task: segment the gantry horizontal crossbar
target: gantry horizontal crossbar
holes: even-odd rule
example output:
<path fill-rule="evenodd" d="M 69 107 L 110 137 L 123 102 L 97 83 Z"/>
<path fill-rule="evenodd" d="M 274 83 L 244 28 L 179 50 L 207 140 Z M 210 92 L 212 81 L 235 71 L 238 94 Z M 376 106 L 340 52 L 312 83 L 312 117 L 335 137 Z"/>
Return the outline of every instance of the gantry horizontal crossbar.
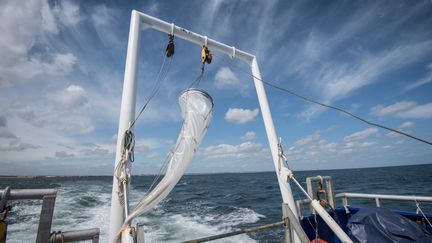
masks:
<path fill-rule="evenodd" d="M 165 33 L 173 35 L 176 37 L 187 40 L 196 44 L 208 46 L 211 50 L 216 50 L 224 53 L 232 57 L 235 57 L 245 61 L 250 64 L 255 57 L 254 55 L 227 45 L 206 37 L 193 32 L 188 30 L 166 22 L 140 12 L 133 10 L 132 14 L 136 13 L 139 17 L 141 22 L 144 24 L 143 28 L 151 27 L 152 28 Z"/>

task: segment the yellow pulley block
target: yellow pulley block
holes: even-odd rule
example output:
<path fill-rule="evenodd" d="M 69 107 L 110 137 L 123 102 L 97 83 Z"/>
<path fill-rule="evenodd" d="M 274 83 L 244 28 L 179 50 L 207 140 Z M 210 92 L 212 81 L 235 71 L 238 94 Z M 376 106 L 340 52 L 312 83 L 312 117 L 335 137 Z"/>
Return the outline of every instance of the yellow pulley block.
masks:
<path fill-rule="evenodd" d="M 212 53 L 210 51 L 207 47 L 208 46 L 203 46 L 201 55 L 202 63 L 208 62 L 206 63 L 210 64 L 212 60 Z"/>

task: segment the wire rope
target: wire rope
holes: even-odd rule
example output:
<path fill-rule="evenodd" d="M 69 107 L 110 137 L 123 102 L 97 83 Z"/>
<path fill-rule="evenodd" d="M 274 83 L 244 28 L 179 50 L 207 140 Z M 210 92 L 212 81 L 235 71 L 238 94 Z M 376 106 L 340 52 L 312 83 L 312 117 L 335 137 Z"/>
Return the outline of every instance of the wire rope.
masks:
<path fill-rule="evenodd" d="M 431 223 L 423 211 L 420 207 L 420 206 L 417 200 L 415 199 L 414 198 L 416 205 L 417 209 L 422 215 L 432 229 L 432 225 Z"/>
<path fill-rule="evenodd" d="M 160 89 L 161 85 L 166 79 L 168 73 L 172 62 L 173 56 L 169 58 L 168 64 L 166 68 L 165 69 L 167 57 L 165 55 L 163 62 L 156 78 L 156 81 L 152 89 L 152 91 L 149 97 L 142 107 L 140 111 L 130 126 L 129 129 L 133 127 L 150 102 L 154 97 Z"/>
<path fill-rule="evenodd" d="M 270 82 L 268 82 L 254 75 L 248 71 L 236 65 L 230 60 L 230 64 L 237 69 L 250 76 L 261 82 L 266 85 L 284 92 L 303 100 L 320 106 L 335 110 L 345 114 L 351 117 L 369 125 L 377 127 L 399 134 L 410 138 L 429 145 L 432 145 L 432 142 L 414 135 L 409 134 L 405 132 L 376 123 L 365 119 L 353 113 L 341 108 L 312 99 L 298 93 L 285 88 L 279 86 Z M 227 62 L 225 57 L 223 60 Z"/>
<path fill-rule="evenodd" d="M 197 78 L 193 81 L 191 83 L 188 88 L 190 88 L 196 83 L 198 87 L 201 80 L 202 80 L 205 72 L 205 63 L 202 63 L 202 64 L 201 68 L 200 73 Z"/>

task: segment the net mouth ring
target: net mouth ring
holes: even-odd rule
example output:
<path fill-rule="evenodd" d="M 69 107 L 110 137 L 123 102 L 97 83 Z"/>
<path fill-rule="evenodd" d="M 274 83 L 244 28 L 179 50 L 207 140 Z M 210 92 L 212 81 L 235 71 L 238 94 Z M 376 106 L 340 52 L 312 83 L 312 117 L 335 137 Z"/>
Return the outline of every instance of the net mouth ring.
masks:
<path fill-rule="evenodd" d="M 188 92 L 196 92 L 201 94 L 207 98 L 211 101 L 212 107 L 214 106 L 213 98 L 205 91 L 201 89 L 195 88 L 189 88 L 185 90 L 179 95 L 181 96 Z"/>

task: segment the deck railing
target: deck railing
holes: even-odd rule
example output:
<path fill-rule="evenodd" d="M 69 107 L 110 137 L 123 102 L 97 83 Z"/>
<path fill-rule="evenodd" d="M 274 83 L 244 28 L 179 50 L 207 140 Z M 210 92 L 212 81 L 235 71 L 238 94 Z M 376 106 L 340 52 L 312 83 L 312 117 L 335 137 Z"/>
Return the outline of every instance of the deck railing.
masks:
<path fill-rule="evenodd" d="M 99 242 L 99 228 L 80 230 L 61 232 L 62 231 L 55 232 L 51 232 L 52 219 L 53 217 L 55 202 L 58 190 L 56 189 L 11 189 L 7 187 L 4 189 L 0 189 L 0 213 L 3 213 L 9 201 L 16 200 L 42 200 L 42 205 L 37 235 L 36 239 L 36 243 L 57 242 L 68 242 L 84 240 L 92 240 L 93 243 Z"/>
<path fill-rule="evenodd" d="M 351 193 L 339 193 L 334 197 L 338 198 L 342 198 L 342 202 L 344 207 L 348 206 L 349 205 L 348 200 L 350 198 L 371 199 L 375 199 L 376 204 L 377 208 L 381 206 L 381 200 L 385 200 L 404 201 L 425 202 L 432 202 L 432 196 L 411 196 L 397 195 L 375 194 L 352 193 Z"/>
<path fill-rule="evenodd" d="M 342 199 L 342 206 L 346 208 L 349 206 L 349 198 L 364 199 L 374 199 L 377 207 L 381 207 L 381 201 L 384 200 L 402 201 L 423 202 L 432 202 L 432 196 L 413 196 L 399 195 L 377 194 L 350 193 L 339 193 L 335 195 L 335 199 L 340 198 Z M 302 211 L 303 205 L 310 204 L 310 199 L 303 199 L 301 200 L 297 200 L 296 203 L 297 209 L 299 213 L 300 220 L 304 216 Z"/>

